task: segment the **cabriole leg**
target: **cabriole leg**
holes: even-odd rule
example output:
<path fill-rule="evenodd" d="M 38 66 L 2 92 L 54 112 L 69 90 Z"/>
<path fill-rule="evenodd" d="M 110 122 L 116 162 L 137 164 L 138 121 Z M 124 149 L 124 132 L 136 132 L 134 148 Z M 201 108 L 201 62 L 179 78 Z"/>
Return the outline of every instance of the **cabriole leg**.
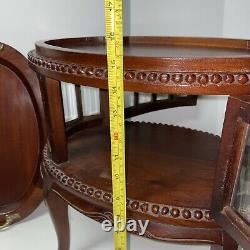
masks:
<path fill-rule="evenodd" d="M 66 202 L 62 199 L 55 193 L 53 191 L 49 191 L 47 194 L 46 198 L 46 202 L 48 206 L 50 214 L 51 217 L 55 228 L 58 240 L 58 250 L 69 250 L 70 246 L 70 232 L 68 214 L 68 206 Z"/>

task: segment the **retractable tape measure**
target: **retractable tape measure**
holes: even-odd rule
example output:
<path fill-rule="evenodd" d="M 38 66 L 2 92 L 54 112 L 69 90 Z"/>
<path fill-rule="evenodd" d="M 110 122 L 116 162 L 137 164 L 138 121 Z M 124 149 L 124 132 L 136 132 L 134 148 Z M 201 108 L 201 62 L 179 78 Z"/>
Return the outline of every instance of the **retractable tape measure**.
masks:
<path fill-rule="evenodd" d="M 109 100 L 110 124 L 111 146 L 112 176 L 113 200 L 113 211 L 114 221 L 118 222 L 118 230 L 114 232 L 115 244 L 115 250 L 127 250 L 126 215 L 126 190 L 125 167 L 125 144 L 124 111 L 124 101 L 123 78 L 123 17 L 122 0 L 105 0 L 106 30 L 107 56 L 108 68 L 108 78 Z"/>

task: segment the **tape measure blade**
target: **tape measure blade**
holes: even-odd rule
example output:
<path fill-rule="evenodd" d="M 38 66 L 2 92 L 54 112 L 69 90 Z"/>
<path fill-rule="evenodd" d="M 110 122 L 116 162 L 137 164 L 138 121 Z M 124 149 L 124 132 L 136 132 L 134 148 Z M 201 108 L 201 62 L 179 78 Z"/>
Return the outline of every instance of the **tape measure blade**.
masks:
<path fill-rule="evenodd" d="M 113 199 L 113 209 L 114 219 L 119 218 L 126 226 L 126 191 L 125 168 L 125 143 L 124 120 L 124 104 L 123 81 L 123 40 L 122 7 L 122 0 L 105 0 L 106 28 L 107 54 L 108 68 L 109 98 L 110 120 L 111 149 L 112 161 L 112 177 Z M 126 230 L 121 232 L 115 232 L 115 249 L 123 250 L 127 250 Z"/>

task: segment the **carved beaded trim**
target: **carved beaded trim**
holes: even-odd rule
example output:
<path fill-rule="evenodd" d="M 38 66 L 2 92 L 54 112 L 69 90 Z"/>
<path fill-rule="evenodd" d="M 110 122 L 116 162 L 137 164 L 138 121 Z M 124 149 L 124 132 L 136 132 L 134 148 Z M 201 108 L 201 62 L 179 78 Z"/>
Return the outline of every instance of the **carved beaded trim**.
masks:
<path fill-rule="evenodd" d="M 144 71 L 124 70 L 124 80 L 140 82 L 152 84 L 170 85 L 191 86 L 218 86 L 232 84 L 250 84 L 250 75 L 241 73 L 237 74 L 217 73 L 173 73 L 158 71 Z M 60 73 L 83 76 L 91 78 L 104 79 L 108 78 L 107 68 L 103 68 L 85 65 L 71 64 L 66 64 L 62 62 L 53 61 L 39 56 L 34 56 L 34 52 L 30 51 L 28 55 L 28 58 L 31 63 L 42 68 Z"/>
<path fill-rule="evenodd" d="M 210 221 L 211 219 L 210 211 L 204 209 L 186 208 L 168 205 L 162 204 L 158 204 L 142 201 L 131 199 L 127 199 L 127 209 L 138 212 L 143 213 L 156 217 L 167 217 L 171 218 L 188 220 L 203 221 Z M 74 178 L 67 175 L 62 171 L 60 170 L 60 166 L 55 164 L 50 157 L 50 147 L 48 142 L 43 151 L 43 160 L 41 166 L 45 168 L 50 174 L 56 178 L 59 183 L 72 189 L 77 192 L 89 197 L 108 203 L 112 203 L 112 194 L 97 188 L 89 186 Z"/>

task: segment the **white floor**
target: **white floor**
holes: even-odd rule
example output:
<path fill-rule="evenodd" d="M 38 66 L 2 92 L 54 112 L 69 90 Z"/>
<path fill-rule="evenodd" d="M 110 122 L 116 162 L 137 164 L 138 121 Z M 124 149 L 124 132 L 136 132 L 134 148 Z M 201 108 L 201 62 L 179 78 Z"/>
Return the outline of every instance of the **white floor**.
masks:
<path fill-rule="evenodd" d="M 18 224 L 13 226 L 7 230 L 0 233 L 0 250 L 56 250 L 57 246 L 56 237 L 51 220 L 50 220 L 47 209 L 43 203 L 37 210 L 24 221 Z M 72 209 L 70 209 L 71 237 L 71 250 L 113 250 L 113 234 L 102 231 L 100 224 L 84 216 Z M 129 245 L 129 250 L 150 250 L 154 249 L 161 250 L 210 250 L 209 246 L 178 245 L 155 241 L 132 235 L 130 236 L 128 241 Z"/>

